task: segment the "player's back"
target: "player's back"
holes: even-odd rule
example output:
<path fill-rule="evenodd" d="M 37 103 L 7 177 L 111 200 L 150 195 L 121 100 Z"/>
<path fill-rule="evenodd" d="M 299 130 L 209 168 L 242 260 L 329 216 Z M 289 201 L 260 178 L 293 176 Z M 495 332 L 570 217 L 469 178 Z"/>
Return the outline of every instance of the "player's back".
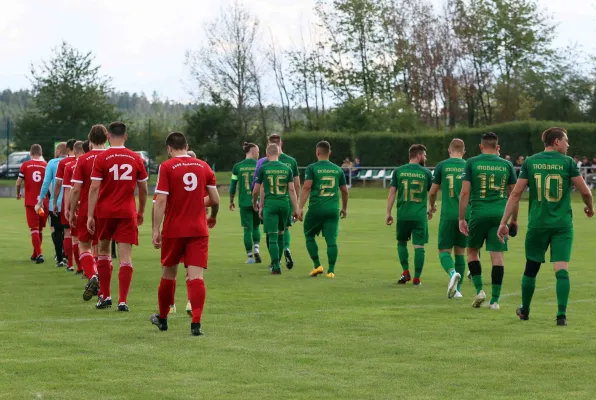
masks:
<path fill-rule="evenodd" d="M 530 189 L 529 212 L 529 228 L 559 228 L 572 226 L 571 190 L 572 184 L 571 179 L 580 175 L 577 165 L 572 158 L 555 151 L 546 151 L 527 158 L 522 167 L 520 179 L 527 179 Z"/>
<path fill-rule="evenodd" d="M 215 176 L 208 164 L 201 160 L 187 156 L 176 156 L 161 164 L 156 193 L 167 194 L 167 199 L 164 224 L 162 232 L 163 237 L 200 237 L 209 235 L 206 220 L 204 198 L 207 194 L 207 187 L 215 187 Z"/>
<path fill-rule="evenodd" d="M 409 163 L 395 169 L 392 178 L 391 185 L 397 189 L 397 219 L 408 221 L 419 221 L 427 219 L 427 207 L 428 191 L 432 183 L 432 173 L 426 168 L 418 164 Z"/>
<path fill-rule="evenodd" d="M 233 170 L 233 174 L 238 178 L 238 183 L 239 207 L 246 208 L 252 208 L 252 198 L 251 181 L 256 170 L 257 160 L 250 158 L 248 158 L 234 165 Z"/>
<path fill-rule="evenodd" d="M 339 188 L 347 183 L 345 181 L 345 176 L 341 168 L 331 162 L 326 160 L 322 160 L 308 166 L 305 173 L 305 180 L 311 180 L 312 184 L 309 201 L 309 210 L 328 210 L 339 209 Z"/>
<path fill-rule="evenodd" d="M 25 206 L 33 207 L 37 204 L 39 195 L 43 184 L 47 163 L 41 160 L 28 160 L 22 164 L 19 175 L 25 182 L 24 189 L 25 187 Z"/>
<path fill-rule="evenodd" d="M 515 172 L 513 165 L 508 161 L 494 154 L 483 154 L 468 159 L 466 163 L 464 172 L 463 179 L 470 182 L 471 187 L 470 192 L 471 214 L 471 218 L 485 218 L 500 217 L 503 215 L 507 201 L 507 189 L 509 184 L 515 184 L 517 178 Z"/>
<path fill-rule="evenodd" d="M 73 184 L 77 183 L 81 184 L 80 198 L 79 203 L 79 216 L 88 216 L 88 198 L 91 181 L 91 176 L 95 158 L 105 150 L 103 149 L 93 149 L 90 151 L 80 156 L 75 167 L 71 181 Z"/>
<path fill-rule="evenodd" d="M 298 165 L 296 159 L 282 152 L 279 156 L 279 162 L 289 167 L 292 172 L 294 176 L 294 177 L 299 176 Z"/>
<path fill-rule="evenodd" d="M 462 184 L 462 178 L 466 161 L 460 158 L 449 158 L 437 164 L 433 177 L 433 183 L 441 185 L 441 219 L 446 220 L 457 220 L 459 212 L 459 201 Z"/>
<path fill-rule="evenodd" d="M 259 176 L 258 181 L 262 183 L 264 187 L 265 201 L 265 206 L 274 202 L 288 203 L 289 199 L 288 184 L 293 180 L 293 175 L 291 169 L 287 166 L 279 161 L 270 161 L 263 165 L 258 172 Z"/>
<path fill-rule="evenodd" d="M 101 180 L 100 192 L 96 206 L 96 216 L 99 218 L 130 218 L 136 216 L 135 190 L 137 183 L 148 179 L 144 164 L 140 156 L 136 153 L 124 147 L 111 147 L 95 157 L 93 170 L 91 180 Z"/>

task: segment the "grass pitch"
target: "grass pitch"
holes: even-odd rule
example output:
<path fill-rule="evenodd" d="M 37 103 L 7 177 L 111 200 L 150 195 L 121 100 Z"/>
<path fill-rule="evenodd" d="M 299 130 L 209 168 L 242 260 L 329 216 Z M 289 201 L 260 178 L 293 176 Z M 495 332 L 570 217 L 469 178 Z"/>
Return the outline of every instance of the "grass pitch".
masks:
<path fill-rule="evenodd" d="M 279 276 L 270 276 L 265 264 L 246 266 L 238 213 L 222 208 L 217 228 L 212 232 L 209 269 L 206 273 L 207 297 L 203 321 L 204 337 L 190 337 L 190 321 L 184 312 L 186 292 L 182 270 L 178 273 L 178 314 L 170 316 L 169 332 L 159 332 L 147 319 L 157 308 L 157 287 L 160 275 L 159 252 L 151 247 L 149 225 L 143 226 L 133 257 L 135 271 L 129 301 L 131 313 L 94 309 L 94 302 L 82 302 L 83 281 L 50 262 L 38 266 L 29 261 L 31 247 L 22 204 L 11 199 L 0 199 L 2 258 L 0 273 L 0 399 L 15 399 L 437 399 L 593 399 L 595 395 L 596 343 L 593 339 L 596 325 L 593 313 L 596 272 L 593 267 L 594 222 L 583 217 L 581 202 L 574 203 L 576 222 L 567 328 L 555 326 L 556 302 L 552 266 L 546 263 L 540 272 L 530 321 L 520 322 L 513 313 L 520 302 L 520 281 L 525 262 L 523 250 L 527 205 L 523 205 L 519 236 L 509 243 L 500 311 L 472 308 L 473 286 L 466 280 L 463 286 L 464 299 L 459 301 L 446 299 L 447 276 L 440 266 L 436 250 L 438 219 L 432 219 L 421 288 L 396 285 L 400 269 L 397 259 L 394 227 L 384 226 L 385 190 L 353 190 L 347 220 L 342 221 L 339 242 L 340 255 L 335 280 L 307 277 L 312 266 L 304 245 L 301 224 L 292 227 L 292 248 L 297 266 Z M 488 254 L 483 252 L 484 278 L 490 296 L 490 270 Z M 53 258 L 48 230 L 44 233 L 46 259 Z M 319 241 L 322 260 L 326 260 L 324 241 Z M 117 296 L 117 277 L 114 273 L 113 291 Z"/>

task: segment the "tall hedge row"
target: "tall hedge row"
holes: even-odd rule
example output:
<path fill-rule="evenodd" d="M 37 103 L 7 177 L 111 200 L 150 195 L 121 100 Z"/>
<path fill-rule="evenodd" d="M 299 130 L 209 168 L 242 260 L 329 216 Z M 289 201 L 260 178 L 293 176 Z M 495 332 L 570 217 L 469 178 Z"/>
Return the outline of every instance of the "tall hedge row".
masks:
<path fill-rule="evenodd" d="M 481 128 L 460 128 L 446 133 L 442 132 L 418 134 L 364 133 L 353 135 L 321 132 L 297 133 L 287 136 L 284 140 L 284 150 L 296 158 L 301 167 L 315 161 L 314 147 L 317 142 L 324 139 L 330 141 L 333 152 L 332 161 L 340 164 L 346 156 L 359 156 L 363 166 L 393 166 L 408 162 L 408 149 L 411 144 L 422 143 L 427 147 L 428 164 L 433 165 L 448 157 L 447 147 L 453 138 L 463 139 L 466 145 L 466 158 L 479 154 L 479 145 L 481 136 L 490 130 L 498 135 L 502 156 L 510 155 L 514 158 L 520 155 L 527 156 L 543 150 L 541 135 L 543 131 L 552 126 L 559 126 L 567 129 L 570 143 L 569 155 L 587 156 L 591 159 L 596 153 L 596 124 L 573 124 L 545 121 L 530 121 L 526 122 L 513 122 Z"/>

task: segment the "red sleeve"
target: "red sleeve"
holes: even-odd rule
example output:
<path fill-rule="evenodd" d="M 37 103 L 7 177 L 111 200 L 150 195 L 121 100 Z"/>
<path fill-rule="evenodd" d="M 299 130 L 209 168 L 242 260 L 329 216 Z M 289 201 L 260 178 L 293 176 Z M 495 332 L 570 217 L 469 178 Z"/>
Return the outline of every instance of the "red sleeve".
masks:
<path fill-rule="evenodd" d="M 162 194 L 169 195 L 169 183 L 167 175 L 167 168 L 166 166 L 162 164 L 160 168 L 155 193 L 158 194 Z"/>
<path fill-rule="evenodd" d="M 91 176 L 91 180 L 102 180 L 104 179 L 102 158 L 98 155 L 94 160 L 94 162 Z"/>
<path fill-rule="evenodd" d="M 144 164 L 143 160 L 139 157 L 137 157 L 137 180 L 138 182 L 142 182 L 148 180 L 148 175 L 146 170 Z"/>
<path fill-rule="evenodd" d="M 59 162 L 57 171 L 56 175 L 56 179 L 63 180 L 64 176 L 65 164 L 64 160 L 66 160 L 66 157 Z"/>
<path fill-rule="evenodd" d="M 206 186 L 209 187 L 216 187 L 216 180 L 215 175 L 213 171 L 207 163 L 205 163 L 206 171 Z"/>
<path fill-rule="evenodd" d="M 78 166 L 79 161 L 77 161 L 74 168 L 71 180 L 71 182 L 74 186 L 75 183 L 83 183 L 82 166 Z"/>
<path fill-rule="evenodd" d="M 63 186 L 67 188 L 71 188 L 72 186 L 71 182 L 72 174 L 72 168 L 70 167 L 68 167 L 65 171 L 64 175 Z"/>

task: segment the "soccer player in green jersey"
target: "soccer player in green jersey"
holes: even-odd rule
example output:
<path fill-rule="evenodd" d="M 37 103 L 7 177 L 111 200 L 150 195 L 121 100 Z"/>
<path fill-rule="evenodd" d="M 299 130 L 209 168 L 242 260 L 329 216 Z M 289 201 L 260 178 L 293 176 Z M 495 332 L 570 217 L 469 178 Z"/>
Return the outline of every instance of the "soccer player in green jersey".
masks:
<path fill-rule="evenodd" d="M 253 143 L 244 143 L 243 148 L 247 158 L 233 166 L 232 173 L 230 191 L 230 202 L 229 207 L 230 211 L 234 211 L 235 207 L 234 201 L 237 188 L 239 192 L 238 197 L 238 204 L 240 213 L 241 225 L 244 231 L 244 245 L 248 258 L 246 264 L 262 263 L 259 250 L 260 238 L 260 219 L 257 211 L 255 211 L 252 205 L 252 201 L 251 180 L 255 172 L 257 160 L 259 157 L 259 147 Z"/>
<path fill-rule="evenodd" d="M 387 204 L 386 225 L 393 225 L 392 208 L 397 196 L 397 217 L 396 231 L 398 255 L 403 271 L 397 284 L 404 284 L 412 279 L 409 270 L 407 242 L 412 238 L 415 254 L 414 259 L 415 271 L 413 283 L 416 287 L 420 285 L 420 278 L 424 265 L 425 251 L 424 246 L 428 241 L 428 215 L 427 204 L 428 192 L 432 183 L 432 173 L 424 166 L 426 162 L 426 147 L 420 144 L 414 144 L 409 149 L 409 163 L 395 169 L 392 177 Z"/>
<path fill-rule="evenodd" d="M 569 145 L 565 129 L 553 127 L 543 132 L 542 139 L 545 147 L 544 151 L 526 159 L 522 166 L 520 176 L 510 197 L 499 227 L 498 236 L 501 241 L 505 240 L 509 232 L 507 224 L 518 204 L 527 185 L 530 189 L 528 229 L 525 242 L 526 264 L 521 283 L 522 289 L 522 304 L 517 310 L 518 317 L 522 320 L 529 320 L 530 305 L 535 288 L 536 277 L 541 265 L 545 260 L 545 252 L 550 246 L 550 258 L 554 266 L 556 281 L 556 292 L 558 308 L 556 325 L 563 326 L 567 325 L 566 312 L 570 289 L 568 266 L 570 259 L 573 240 L 573 220 L 571 204 L 571 189 L 573 184 L 578 189 L 585 205 L 584 212 L 589 219 L 594 215 L 592 195 L 591 191 L 581 176 L 576 163 L 571 157 L 566 156 Z"/>
<path fill-rule="evenodd" d="M 287 227 L 287 222 L 292 216 L 296 218 L 298 209 L 297 198 L 292 170 L 287 166 L 279 161 L 280 149 L 276 143 L 270 143 L 267 148 L 267 155 L 269 162 L 260 167 L 258 173 L 252 196 L 254 209 L 258 210 L 263 219 L 264 231 L 268 235 L 270 256 L 272 264 L 271 273 L 275 275 L 281 274 L 280 260 L 283 253 L 284 233 Z M 260 193 L 264 193 L 259 204 L 256 203 Z M 290 206 L 293 210 L 292 214 Z"/>
<path fill-rule="evenodd" d="M 304 184 L 302 190 L 298 212 L 300 221 L 304 220 L 304 233 L 306 240 L 306 246 L 314 265 L 313 269 L 309 276 L 314 277 L 325 272 L 320 262 L 315 236 L 322 232 L 327 244 L 328 266 L 326 277 L 333 279 L 338 252 L 337 241 L 338 230 L 340 217 L 344 219 L 347 215 L 348 191 L 344 173 L 342 169 L 330 161 L 331 147 L 327 141 L 322 141 L 317 144 L 316 149 L 317 162 L 308 166 L 306 170 Z M 306 202 L 310 197 L 309 206 L 305 219 L 302 211 Z M 341 210 L 339 195 L 341 190 Z"/>
<path fill-rule="evenodd" d="M 488 309 L 498 310 L 500 295 L 504 273 L 504 252 L 508 250 L 506 240 L 503 244 L 498 240 L 497 232 L 507 201 L 507 195 L 512 191 L 516 181 L 516 174 L 512 164 L 499 156 L 498 136 L 490 132 L 483 135 L 480 146 L 481 155 L 467 159 L 465 166 L 459 205 L 459 224 L 460 230 L 467 238 L 467 245 L 468 267 L 477 293 L 473 300 L 472 307 L 479 308 L 486 299 L 486 295 L 483 289 L 482 271 L 479 255 L 479 251 L 486 240 L 486 250 L 490 252 L 492 267 L 492 295 Z M 517 225 L 517 218 L 518 206 L 512 212 L 512 224 Z M 471 211 L 468 222 L 466 218 L 467 208 L 470 203 Z"/>
<path fill-rule="evenodd" d="M 292 170 L 295 189 L 298 195 L 300 192 L 300 179 L 297 161 L 292 157 L 284 153 L 282 149 L 283 143 L 279 134 L 273 134 L 268 137 L 268 142 L 271 143 L 277 144 L 280 149 L 279 161 L 287 166 Z M 287 268 L 292 270 L 294 263 L 290 249 L 290 244 L 291 238 L 289 229 L 285 228 L 283 249 Z M 253 181 L 253 187 L 256 180 L 257 175 L 261 166 L 267 163 L 269 159 L 265 158 L 258 161 Z M 291 215 L 287 222 L 287 228 L 289 228 L 292 224 Z M 292 206 L 289 202 L 287 206 Z M 266 243 L 269 243 L 268 238 Z"/>
<path fill-rule="evenodd" d="M 436 211 L 436 203 L 437 195 L 440 189 L 442 196 L 438 240 L 439 259 L 442 266 L 450 277 L 447 291 L 448 298 L 462 298 L 461 289 L 461 280 L 465 272 L 465 259 L 466 237 L 460 232 L 458 223 L 459 205 L 459 196 L 462 185 L 462 177 L 466 161 L 462 160 L 465 153 L 465 145 L 462 139 L 452 139 L 448 150 L 450 158 L 441 162 L 436 165 L 433 176 L 433 184 L 429 193 L 429 211 L 431 215 Z M 451 255 L 452 248 L 455 254 L 455 263 Z"/>

